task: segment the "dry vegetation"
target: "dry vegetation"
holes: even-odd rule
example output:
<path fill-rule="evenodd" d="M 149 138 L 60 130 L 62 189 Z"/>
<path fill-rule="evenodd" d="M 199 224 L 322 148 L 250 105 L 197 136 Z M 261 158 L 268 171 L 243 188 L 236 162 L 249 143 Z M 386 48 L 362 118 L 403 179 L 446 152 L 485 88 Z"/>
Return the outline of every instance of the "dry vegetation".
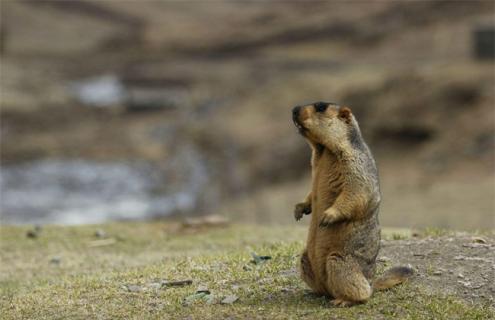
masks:
<path fill-rule="evenodd" d="M 385 230 L 382 250 L 378 259 L 379 273 L 392 265 L 410 263 L 417 270 L 410 282 L 385 292 L 377 292 L 367 304 L 349 308 L 333 308 L 327 298 L 312 295 L 297 275 L 296 264 L 303 245 L 305 229 L 293 226 L 281 227 L 242 226 L 236 225 L 225 227 L 193 227 L 176 223 L 116 223 L 79 227 L 46 227 L 36 232 L 25 227 L 0 227 L 0 305 L 3 319 L 49 319 L 60 318 L 83 319 L 140 319 L 144 318 L 181 319 L 257 318 L 262 319 L 313 319 L 317 318 L 346 319 L 489 319 L 495 318 L 494 301 L 493 257 L 494 235 L 489 233 L 474 235 L 432 229 L 414 233 L 401 230 Z M 263 260 L 258 256 L 269 256 L 270 260 Z M 172 282 L 192 280 L 181 284 Z M 25 236 L 29 230 L 32 237 Z"/>

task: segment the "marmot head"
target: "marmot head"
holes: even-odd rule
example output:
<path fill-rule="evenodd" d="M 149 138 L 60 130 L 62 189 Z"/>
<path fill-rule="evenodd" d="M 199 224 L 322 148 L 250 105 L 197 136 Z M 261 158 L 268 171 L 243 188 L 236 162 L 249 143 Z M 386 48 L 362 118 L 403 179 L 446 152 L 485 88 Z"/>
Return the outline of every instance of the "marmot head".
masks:
<path fill-rule="evenodd" d="M 356 143 L 356 139 L 360 140 L 361 138 L 357 122 L 348 107 L 341 107 L 334 103 L 322 102 L 318 102 L 303 106 L 297 106 L 293 108 L 292 112 L 294 124 L 298 128 L 300 133 L 310 142 L 316 144 L 323 145 L 329 148 Z"/>

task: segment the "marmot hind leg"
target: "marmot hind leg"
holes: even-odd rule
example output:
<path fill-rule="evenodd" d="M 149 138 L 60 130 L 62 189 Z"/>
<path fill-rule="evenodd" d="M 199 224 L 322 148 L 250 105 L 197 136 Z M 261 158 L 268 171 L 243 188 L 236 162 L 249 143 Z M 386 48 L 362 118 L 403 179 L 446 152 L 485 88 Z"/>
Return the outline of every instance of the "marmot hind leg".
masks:
<path fill-rule="evenodd" d="M 300 272 L 302 280 L 317 294 L 324 294 L 325 292 L 323 288 L 316 283 L 312 268 L 307 251 L 306 250 L 302 253 L 300 261 Z"/>
<path fill-rule="evenodd" d="M 372 293 L 372 288 L 369 282 L 363 274 L 360 266 L 352 256 L 344 256 L 334 253 L 328 255 L 326 264 L 327 278 L 327 290 L 335 299 L 331 302 L 335 305 L 342 306 L 350 306 L 358 303 L 362 303 L 369 299 Z"/>

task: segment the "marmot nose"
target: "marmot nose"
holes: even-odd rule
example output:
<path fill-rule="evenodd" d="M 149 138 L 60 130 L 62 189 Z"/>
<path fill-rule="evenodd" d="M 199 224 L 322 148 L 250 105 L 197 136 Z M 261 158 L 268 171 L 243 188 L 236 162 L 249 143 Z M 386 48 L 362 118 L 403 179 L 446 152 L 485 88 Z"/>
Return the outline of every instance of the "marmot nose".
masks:
<path fill-rule="evenodd" d="M 296 119 L 299 115 L 301 107 L 299 106 L 297 106 L 293 108 L 292 113 L 293 118 Z"/>

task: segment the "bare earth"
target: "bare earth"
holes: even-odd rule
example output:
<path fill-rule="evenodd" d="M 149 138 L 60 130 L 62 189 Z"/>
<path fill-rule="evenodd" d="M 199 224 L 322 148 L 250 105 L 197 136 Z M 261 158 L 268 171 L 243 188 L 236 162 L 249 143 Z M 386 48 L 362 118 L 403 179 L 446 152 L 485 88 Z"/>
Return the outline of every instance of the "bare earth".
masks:
<path fill-rule="evenodd" d="M 414 280 L 435 292 L 450 294 L 471 302 L 482 301 L 493 304 L 495 300 L 495 237 L 476 237 L 469 235 L 457 235 L 455 236 L 444 236 L 437 238 L 414 239 L 390 241 L 384 241 L 380 252 L 379 259 L 381 265 L 410 264 L 418 271 Z"/>

